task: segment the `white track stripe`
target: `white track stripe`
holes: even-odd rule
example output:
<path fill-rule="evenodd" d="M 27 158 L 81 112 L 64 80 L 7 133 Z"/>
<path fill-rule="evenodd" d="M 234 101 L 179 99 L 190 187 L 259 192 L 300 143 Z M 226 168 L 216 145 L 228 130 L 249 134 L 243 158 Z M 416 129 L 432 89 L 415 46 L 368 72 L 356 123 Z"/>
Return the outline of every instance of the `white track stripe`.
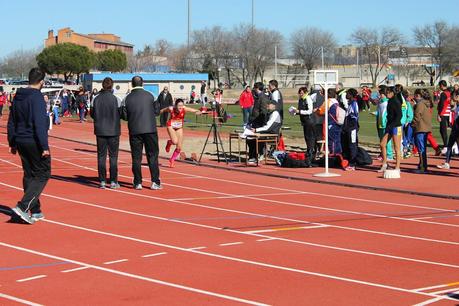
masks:
<path fill-rule="evenodd" d="M 275 228 L 263 230 L 246 231 L 244 232 L 250 234 L 265 233 L 279 232 L 286 231 L 295 230 L 310 229 L 323 228 L 330 227 L 327 225 L 315 225 L 311 226 L 308 226 L 292 228 L 293 229 L 281 228 Z"/>
<path fill-rule="evenodd" d="M 63 273 L 67 273 L 79 271 L 87 269 L 89 269 L 89 267 L 85 266 L 76 268 L 67 270 L 60 271 Z"/>
<path fill-rule="evenodd" d="M 432 265 L 436 265 L 459 269 L 458 265 L 444 263 L 418 259 L 385 254 L 365 251 L 347 248 L 333 246 L 290 239 L 270 236 L 259 234 L 253 234 L 241 231 L 233 230 L 225 230 L 234 233 L 248 235 L 263 238 L 262 241 L 274 240 L 317 247 L 368 255 L 407 261 Z M 152 215 L 138 213 L 120 209 L 112 208 L 90 203 L 47 194 L 43 192 L 42 196 L 45 196 L 56 199 L 81 205 L 83 205 L 121 213 L 143 217 L 165 221 L 172 222 L 221 231 L 221 228 L 190 222 L 164 218 Z M 151 198 L 150 196 L 118 190 L 113 191 L 142 197 Z M 0 182 L 0 185 L 6 186 L 18 190 L 23 190 L 21 188 Z M 252 215 L 254 214 L 235 211 L 237 212 Z M 176 203 L 187 205 L 187 203 L 176 202 Z M 394 236 L 394 234 L 387 234 L 385 235 Z M 217 209 L 220 210 L 229 211 L 226 209 Z M 285 218 L 281 218 L 279 219 L 286 220 Z M 205 206 L 207 208 L 213 208 Z M 292 221 L 289 218 L 288 221 Z M 295 222 L 299 222 L 297 219 Z M 378 232 L 378 234 L 384 234 Z M 194 204 L 189 204 L 194 206 Z"/>
<path fill-rule="evenodd" d="M 428 305 L 441 300 L 445 298 L 446 297 L 435 297 L 437 298 L 433 298 L 428 300 L 414 305 L 415 306 L 423 306 Z"/>
<path fill-rule="evenodd" d="M 16 280 L 16 282 L 25 282 L 29 281 L 43 278 L 47 277 L 47 275 L 38 275 L 36 276 L 23 279 Z"/>
<path fill-rule="evenodd" d="M 1 293 L 0 294 L 0 298 L 2 298 L 16 302 L 26 305 L 33 306 L 42 306 L 44 305 L 32 302 L 19 298 L 9 295 Z"/>
<path fill-rule="evenodd" d="M 125 240 L 163 247 L 175 250 L 199 254 L 212 257 L 261 267 L 313 276 L 347 282 L 357 284 L 386 289 L 401 292 L 433 297 L 439 297 L 431 293 L 419 292 L 412 290 L 393 286 L 370 282 L 344 277 L 293 268 L 260 262 L 228 256 L 201 251 L 188 249 L 177 246 L 160 243 L 112 233 L 64 223 L 47 219 L 43 221 L 50 223 L 66 227 L 111 237 L 120 238 Z M 102 269 L 100 267 L 79 262 L 56 256 L 48 256 L 51 258 L 81 265 L 85 265 L 97 269 Z M 26 251 L 40 255 L 46 253 L 42 253 L 0 242 L 0 245 Z M 125 272 L 115 271 L 119 273 L 123 273 Z"/>
<path fill-rule="evenodd" d="M 0 245 L 13 249 L 41 256 L 71 263 L 78 265 L 85 266 L 89 268 L 114 274 L 126 277 L 163 285 L 180 289 L 192 292 L 224 299 L 247 304 L 254 305 L 268 305 L 262 303 L 239 298 L 232 296 L 216 293 L 208 291 L 186 286 L 151 278 L 129 273 L 86 263 L 74 260 L 41 252 L 30 249 L 17 246 L 5 243 L 0 241 Z"/>
<path fill-rule="evenodd" d="M 191 251 L 196 250 L 200 250 L 208 248 L 204 246 L 199 246 L 201 247 L 197 247 L 187 248 L 187 250 L 193 250 Z"/>
<path fill-rule="evenodd" d="M 102 264 L 109 265 L 123 262 L 127 262 L 129 260 L 127 259 L 119 259 L 121 260 L 117 260 L 105 262 Z"/>
<path fill-rule="evenodd" d="M 158 256 L 167 254 L 167 252 L 158 252 L 160 253 L 147 254 L 140 257 L 145 258 L 146 258 Z"/>
<path fill-rule="evenodd" d="M 230 246 L 243 244 L 243 242 L 235 242 L 231 243 L 227 243 L 219 244 L 219 246 L 224 246 L 222 247 L 226 246 Z"/>
<path fill-rule="evenodd" d="M 450 293 L 455 293 L 459 291 L 459 287 L 455 288 L 453 288 L 438 290 L 440 291 L 430 292 L 432 294 L 437 294 L 435 295 L 446 293 L 452 292 Z"/>
<path fill-rule="evenodd" d="M 275 240 L 279 240 L 276 238 L 273 237 L 269 238 L 265 238 L 256 240 L 256 241 L 261 242 Z"/>
<path fill-rule="evenodd" d="M 1 161 L 7 164 L 12 165 L 18 168 L 21 168 L 22 170 L 22 166 L 19 165 L 15 163 L 8 161 L 9 160 L 0 159 L 0 161 Z"/>

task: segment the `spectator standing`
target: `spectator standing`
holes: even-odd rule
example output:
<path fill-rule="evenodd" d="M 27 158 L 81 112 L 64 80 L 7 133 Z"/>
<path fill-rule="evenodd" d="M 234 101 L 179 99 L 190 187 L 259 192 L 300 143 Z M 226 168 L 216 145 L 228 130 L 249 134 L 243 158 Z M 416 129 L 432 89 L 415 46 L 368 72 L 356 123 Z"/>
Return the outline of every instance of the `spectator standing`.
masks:
<path fill-rule="evenodd" d="M 269 98 L 264 92 L 264 86 L 262 82 L 258 82 L 254 84 L 253 93 L 254 91 L 254 106 L 252 110 L 251 114 L 249 118 L 249 123 L 252 128 L 262 127 L 266 124 L 267 120 Z"/>
<path fill-rule="evenodd" d="M 76 98 L 76 104 L 78 108 L 80 123 L 82 123 L 87 120 L 86 119 L 85 116 L 86 110 L 87 96 L 84 91 L 83 88 L 80 88 L 80 90 Z"/>
<path fill-rule="evenodd" d="M 167 108 L 171 106 L 173 106 L 173 100 L 172 96 L 169 91 L 167 86 L 163 87 L 163 91 L 159 94 L 158 101 L 161 110 L 162 109 Z M 168 118 L 169 114 L 167 112 L 163 112 L 160 116 L 160 126 L 162 127 L 166 127 L 167 125 Z"/>
<path fill-rule="evenodd" d="M 122 108 L 122 119 L 127 120 L 128 122 L 129 138 L 131 150 L 132 164 L 132 170 L 134 177 L 133 185 L 136 190 L 142 190 L 142 175 L 141 170 L 142 152 L 144 146 L 151 177 L 152 183 L 150 188 L 154 190 L 162 189 L 160 177 L 158 158 L 159 152 L 158 141 L 158 137 L 155 117 L 159 115 L 160 111 L 159 103 L 155 100 L 154 96 L 143 88 L 143 80 L 139 75 L 132 78 L 132 89 L 125 99 Z"/>
<path fill-rule="evenodd" d="M 278 110 L 282 120 L 283 120 L 283 98 L 282 94 L 279 90 L 278 88 L 278 84 L 277 80 L 270 80 L 269 82 L 270 100 L 274 101 L 276 106 L 276 110 Z"/>
<path fill-rule="evenodd" d="M 3 108 L 6 103 L 7 105 L 7 97 L 6 92 L 0 92 L 0 118 L 2 118 L 3 114 Z"/>
<path fill-rule="evenodd" d="M 298 108 L 296 112 L 300 117 L 301 125 L 302 123 L 304 137 L 307 147 L 307 165 L 310 166 L 314 158 L 314 151 L 316 143 L 315 133 L 314 128 L 314 121 L 312 117 L 314 107 L 312 98 L 309 96 L 308 91 L 306 87 L 301 87 L 298 91 L 299 100 L 298 103 Z"/>
<path fill-rule="evenodd" d="M 443 142 L 443 152 L 441 153 L 446 153 L 447 142 L 448 138 L 448 134 L 447 129 L 449 125 L 451 106 L 450 108 L 451 95 L 447 87 L 447 84 L 445 80 L 440 80 L 439 85 L 441 91 L 437 108 L 437 112 L 438 114 L 437 119 L 440 124 L 440 134 L 442 138 Z"/>
<path fill-rule="evenodd" d="M 347 94 L 346 98 L 348 101 L 348 107 L 346 111 L 345 120 L 342 129 L 342 136 L 343 154 L 345 158 L 349 161 L 349 165 L 344 169 L 347 171 L 354 171 L 355 169 L 358 150 L 359 113 L 358 100 L 358 93 L 356 89 L 352 88 L 347 90 Z"/>
<path fill-rule="evenodd" d="M 254 103 L 254 99 L 250 86 L 246 86 L 244 91 L 241 94 L 239 98 L 239 103 L 242 110 L 243 118 L 243 122 L 244 126 L 247 126 L 249 119 Z"/>
<path fill-rule="evenodd" d="M 363 86 L 362 89 L 361 94 L 363 110 L 364 112 L 367 108 L 369 112 L 370 111 L 370 107 L 371 89 L 367 86 Z"/>
<path fill-rule="evenodd" d="M 415 139 L 415 143 L 419 153 L 419 162 L 418 166 L 417 173 L 425 173 L 428 167 L 427 158 L 427 135 L 431 132 L 432 128 L 432 115 L 430 111 L 430 104 L 432 103 L 430 94 L 427 90 L 423 89 L 416 89 L 415 94 L 415 98 L 417 102 L 414 108 L 414 116 L 412 124 L 414 131 Z"/>
<path fill-rule="evenodd" d="M 346 97 L 346 89 L 344 89 L 344 87 L 343 83 L 339 82 L 336 86 L 335 88 L 336 90 L 336 98 L 340 105 L 340 106 L 346 110 L 348 106 L 348 101 Z"/>
<path fill-rule="evenodd" d="M 324 88 L 318 87 L 313 94 L 312 92 L 311 98 L 313 101 L 313 112 L 312 116 L 314 125 L 314 134 L 316 142 L 315 145 L 315 157 L 318 157 L 321 152 L 321 148 L 322 144 L 318 142 L 324 140 L 324 128 L 323 124 L 324 120 L 324 115 L 319 113 L 324 103 Z"/>
<path fill-rule="evenodd" d="M 119 142 L 121 131 L 120 127 L 121 101 L 112 93 L 113 85 L 113 80 L 107 76 L 102 83 L 102 89 L 96 97 L 90 110 L 90 115 L 94 121 L 94 134 L 96 135 L 97 149 L 98 172 L 100 185 L 100 188 L 106 189 L 106 164 L 107 150 L 109 155 L 110 175 L 110 188 L 115 189 L 120 187 L 118 181 L 118 164 Z"/>
<path fill-rule="evenodd" d="M 30 224 L 45 218 L 41 210 L 40 196 L 46 185 L 51 175 L 51 160 L 48 143 L 48 118 L 44 98 L 40 91 L 44 84 L 45 73 L 38 68 L 33 68 L 29 73 L 29 88 L 19 88 L 14 99 L 8 121 L 8 141 L 11 153 L 15 155 L 17 151 L 21 159 L 24 174 L 23 179 L 23 184 L 24 194 L 22 198 L 12 210 L 17 215 L 24 221 Z"/>
<path fill-rule="evenodd" d="M 206 81 L 201 81 L 200 96 L 201 102 L 203 107 L 206 107 L 207 99 L 207 85 Z"/>
<path fill-rule="evenodd" d="M 396 96 L 395 91 L 393 87 L 386 87 L 386 95 L 388 99 L 387 112 L 387 119 L 386 128 L 384 134 L 380 143 L 382 155 L 382 166 L 377 172 L 384 172 L 387 168 L 387 155 L 386 146 L 390 138 L 393 140 L 396 159 L 396 165 L 395 170 L 400 171 L 401 153 L 400 149 L 402 132 L 401 123 L 402 113 L 400 100 Z"/>
<path fill-rule="evenodd" d="M 335 89 L 332 88 L 328 89 L 329 104 L 328 102 L 329 107 L 328 116 L 328 148 L 331 155 L 342 155 L 341 137 L 342 127 L 342 122 L 340 125 L 339 113 L 341 112 L 338 100 L 336 99 L 337 95 Z"/>

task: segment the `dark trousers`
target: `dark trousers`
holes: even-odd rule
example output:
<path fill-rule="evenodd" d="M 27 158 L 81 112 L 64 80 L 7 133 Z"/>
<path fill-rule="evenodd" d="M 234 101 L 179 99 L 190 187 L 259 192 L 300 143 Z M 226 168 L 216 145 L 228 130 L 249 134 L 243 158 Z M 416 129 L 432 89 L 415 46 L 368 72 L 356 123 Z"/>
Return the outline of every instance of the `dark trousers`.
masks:
<path fill-rule="evenodd" d="M 323 133 L 323 124 L 321 123 L 319 124 L 315 124 L 314 127 L 314 133 L 316 142 L 315 146 L 315 153 L 319 153 L 321 150 L 321 144 L 317 143 L 317 141 L 319 141 L 324 140 Z"/>
<path fill-rule="evenodd" d="M 354 129 L 355 130 L 347 131 L 343 131 L 341 141 L 342 139 L 342 148 L 344 157 L 349 160 L 349 166 L 354 167 L 356 166 L 356 160 L 358 152 L 358 130 Z"/>
<path fill-rule="evenodd" d="M 17 205 L 22 211 L 29 211 L 32 213 L 41 213 L 41 206 L 39 198 L 49 179 L 51 174 L 51 160 L 50 156 L 43 158 L 42 155 L 42 150 L 34 143 L 25 143 L 23 144 L 17 144 L 17 149 L 21 160 L 24 173 L 23 182 L 24 195 Z"/>
<path fill-rule="evenodd" d="M 169 115 L 169 113 L 167 112 L 162 112 L 164 113 L 160 114 L 160 126 L 162 127 L 166 127 Z"/>
<path fill-rule="evenodd" d="M 328 147 L 330 154 L 342 154 L 341 137 L 341 127 L 336 125 L 332 125 L 329 129 L 328 138 Z"/>
<path fill-rule="evenodd" d="M 314 128 L 315 128 L 313 121 L 309 118 L 302 123 L 303 125 L 303 129 L 304 137 L 307 147 L 308 152 L 314 150 L 316 142 L 315 132 Z"/>
<path fill-rule="evenodd" d="M 147 134 L 130 135 L 129 139 L 130 143 L 131 150 L 132 164 L 132 170 L 134 177 L 134 185 L 141 184 L 142 180 L 141 166 L 143 146 L 145 146 L 145 150 L 152 181 L 160 185 L 158 155 L 159 155 L 158 138 L 157 133 L 149 133 Z"/>
<path fill-rule="evenodd" d="M 415 135 L 415 139 L 416 147 L 418 148 L 419 156 L 419 160 L 418 169 L 424 171 L 426 171 L 428 166 L 427 161 L 427 133 L 422 132 L 424 133 L 416 133 Z"/>
<path fill-rule="evenodd" d="M 109 154 L 110 174 L 110 182 L 118 182 L 117 178 L 118 176 L 118 164 L 119 142 L 119 136 L 113 136 L 109 137 L 101 136 L 96 136 L 97 144 L 97 151 L 98 167 L 99 181 L 101 182 L 106 180 L 106 165 L 107 149 Z"/>
<path fill-rule="evenodd" d="M 444 146 L 445 147 L 447 146 L 448 136 L 447 130 L 449 123 L 449 117 L 447 116 L 441 116 L 440 127 L 440 134 L 442 138 Z"/>
<path fill-rule="evenodd" d="M 446 155 L 446 158 L 445 162 L 448 163 L 449 163 L 452 157 L 452 149 L 454 145 L 458 140 L 459 136 L 459 126 L 457 120 L 453 126 L 451 133 L 448 139 Z"/>

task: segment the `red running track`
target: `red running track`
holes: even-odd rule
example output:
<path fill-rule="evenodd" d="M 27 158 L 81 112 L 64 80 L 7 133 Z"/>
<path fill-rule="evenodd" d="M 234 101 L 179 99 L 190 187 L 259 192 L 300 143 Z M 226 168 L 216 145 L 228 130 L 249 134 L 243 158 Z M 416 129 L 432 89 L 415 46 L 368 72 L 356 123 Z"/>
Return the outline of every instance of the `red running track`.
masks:
<path fill-rule="evenodd" d="M 459 217 L 457 201 L 331 186 L 273 178 L 181 164 L 175 169 L 160 168 L 164 189 L 160 191 L 131 189 L 130 157 L 128 153 L 120 153 L 120 180 L 124 187 L 116 191 L 97 189 L 95 147 L 52 138 L 53 176 L 41 198 L 47 219 L 32 226 L 8 223 L 7 206 L 12 207 L 21 195 L 22 176 L 19 158 L 8 154 L 4 132 L 0 137 L 0 203 L 4 222 L 0 223 L 0 304 L 63 305 L 139 304 L 144 305 L 230 305 L 234 304 L 305 305 L 456 305 L 458 301 L 449 298 L 447 294 L 459 290 Z M 149 178 L 147 169 L 143 169 L 145 178 Z"/>

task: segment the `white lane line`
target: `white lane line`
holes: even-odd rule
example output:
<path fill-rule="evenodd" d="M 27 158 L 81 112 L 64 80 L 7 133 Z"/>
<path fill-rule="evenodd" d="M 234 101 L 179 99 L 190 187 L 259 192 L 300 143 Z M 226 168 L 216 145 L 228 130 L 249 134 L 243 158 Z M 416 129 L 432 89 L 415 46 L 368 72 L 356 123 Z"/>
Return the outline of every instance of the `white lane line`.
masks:
<path fill-rule="evenodd" d="M 409 218 L 412 220 L 422 220 L 431 219 L 434 217 L 421 217 L 417 218 Z"/>
<path fill-rule="evenodd" d="M 123 262 L 127 262 L 129 260 L 127 259 L 119 259 L 121 260 L 117 260 L 105 262 L 102 264 L 109 265 Z"/>
<path fill-rule="evenodd" d="M 167 254 L 167 252 L 158 252 L 160 253 L 147 254 L 140 257 L 145 258 L 146 258 L 158 256 Z"/>
<path fill-rule="evenodd" d="M 274 240 L 279 240 L 285 242 L 317 247 L 360 254 L 369 255 L 400 260 L 420 263 L 448 267 L 458 269 L 459 265 L 445 263 L 412 258 L 393 255 L 346 248 L 327 245 L 278 237 L 274 237 L 261 234 L 251 234 L 240 231 L 227 229 L 226 231 L 238 234 L 249 235 L 255 237 L 267 238 L 263 241 Z M 43 193 L 42 195 L 59 200 L 86 206 L 137 216 L 159 220 L 184 224 L 192 226 L 221 231 L 221 228 L 202 224 L 165 218 L 152 215 L 138 213 L 130 211 L 107 207 L 95 204 L 47 194 Z M 235 212 L 242 214 L 254 216 L 267 217 L 269 216 L 244 212 L 225 209 L 221 209 L 212 207 L 204 206 L 206 208 Z M 400 237 L 400 235 L 381 232 L 376 232 L 360 229 L 358 231 L 390 236 Z M 114 190 L 117 192 L 148 198 L 156 198 L 150 196 L 118 190 Z M 408 236 L 406 237 L 402 236 L 402 238 L 407 238 L 427 241 L 431 243 L 430 239 Z M 18 190 L 22 191 L 22 188 L 21 188 L 0 182 L 0 185 L 6 186 Z M 271 218 L 297 222 L 301 221 L 293 219 L 278 218 L 274 216 L 270 216 Z M 180 204 L 202 207 L 202 205 L 189 204 L 185 202 L 173 202 Z M 459 243 L 441 241 L 442 243 L 457 244 Z M 345 227 L 344 229 L 350 229 Z"/>
<path fill-rule="evenodd" d="M 291 231 L 298 230 L 311 229 L 322 228 L 331 227 L 329 226 L 324 224 L 320 224 L 318 225 L 306 226 L 302 227 L 282 228 L 277 228 L 262 230 L 246 231 L 245 233 L 251 234 L 264 233 L 280 232 L 285 231 Z"/>
<path fill-rule="evenodd" d="M 203 246 L 199 247 L 187 248 L 186 250 L 194 251 L 195 250 L 199 250 L 206 249 L 206 247 Z"/>
<path fill-rule="evenodd" d="M 87 269 L 89 269 L 89 267 L 85 266 L 81 267 L 80 267 L 72 269 L 64 270 L 60 272 L 64 273 L 67 273 L 79 271 Z"/>
<path fill-rule="evenodd" d="M 25 305 L 34 306 L 42 306 L 44 305 L 40 304 L 29 301 L 19 298 L 9 295 L 1 293 L 0 294 L 0 298 L 6 299 L 9 300 L 20 303 Z"/>
<path fill-rule="evenodd" d="M 227 246 L 240 245 L 244 243 L 242 242 L 235 242 L 231 243 L 227 243 L 219 244 L 219 246 Z"/>
<path fill-rule="evenodd" d="M 198 197 L 178 198 L 171 198 L 171 200 L 178 201 L 183 201 L 202 200 L 225 199 L 230 199 L 245 198 L 249 196 L 251 197 L 260 196 L 270 196 L 287 195 L 291 195 L 302 194 L 299 192 L 284 192 L 280 193 L 269 193 L 242 195 L 231 195 L 225 196 L 205 197 Z"/>
<path fill-rule="evenodd" d="M 382 288 L 402 292 L 434 297 L 438 296 L 429 293 L 421 292 L 417 292 L 413 290 L 371 282 L 328 274 L 321 273 L 283 266 L 250 260 L 207 252 L 195 250 L 191 250 L 177 246 L 131 237 L 97 230 L 80 226 L 73 225 L 47 219 L 43 221 L 50 223 L 89 232 L 136 242 L 145 244 L 158 246 L 180 251 L 189 252 L 225 260 L 231 261 L 278 270 L 291 272 L 336 280 L 373 287 Z M 0 245 L 11 246 L 7 244 L 0 242 Z M 65 261 L 67 259 L 62 259 L 55 256 L 55 258 Z M 75 261 L 67 260 L 71 263 Z"/>
<path fill-rule="evenodd" d="M 432 292 L 429 293 L 437 295 L 439 294 L 448 293 L 457 293 L 455 292 L 459 291 L 459 288 L 450 288 L 448 289 L 443 289 L 438 291 Z"/>
<path fill-rule="evenodd" d="M 255 240 L 258 242 L 262 242 L 267 241 L 276 240 L 279 238 L 275 238 L 271 237 L 272 238 L 266 238 Z"/>
<path fill-rule="evenodd" d="M 437 298 L 433 298 L 420 303 L 413 305 L 416 306 L 425 306 L 436 302 L 441 300 L 445 298 L 446 297 L 435 297 Z"/>
<path fill-rule="evenodd" d="M 22 168 L 23 167 L 18 165 L 18 164 L 8 161 L 9 160 L 0 159 L 0 161 L 1 161 L 10 165 L 12 165 L 18 168 Z"/>
<path fill-rule="evenodd" d="M 38 275 L 36 276 L 23 279 L 16 280 L 16 282 L 25 282 L 29 281 L 43 278 L 47 277 L 47 275 Z"/>
<path fill-rule="evenodd" d="M 0 241 L 0 245 L 17 250 L 32 254 L 38 255 L 44 257 L 51 258 L 82 266 L 86 266 L 90 268 L 130 278 L 167 286 L 205 295 L 216 297 L 224 299 L 243 303 L 253 305 L 268 305 L 259 302 L 243 299 L 232 296 L 217 293 L 209 291 L 186 286 L 160 280 L 138 275 L 107 268 L 78 261 L 37 251 L 30 249 L 8 244 Z"/>

